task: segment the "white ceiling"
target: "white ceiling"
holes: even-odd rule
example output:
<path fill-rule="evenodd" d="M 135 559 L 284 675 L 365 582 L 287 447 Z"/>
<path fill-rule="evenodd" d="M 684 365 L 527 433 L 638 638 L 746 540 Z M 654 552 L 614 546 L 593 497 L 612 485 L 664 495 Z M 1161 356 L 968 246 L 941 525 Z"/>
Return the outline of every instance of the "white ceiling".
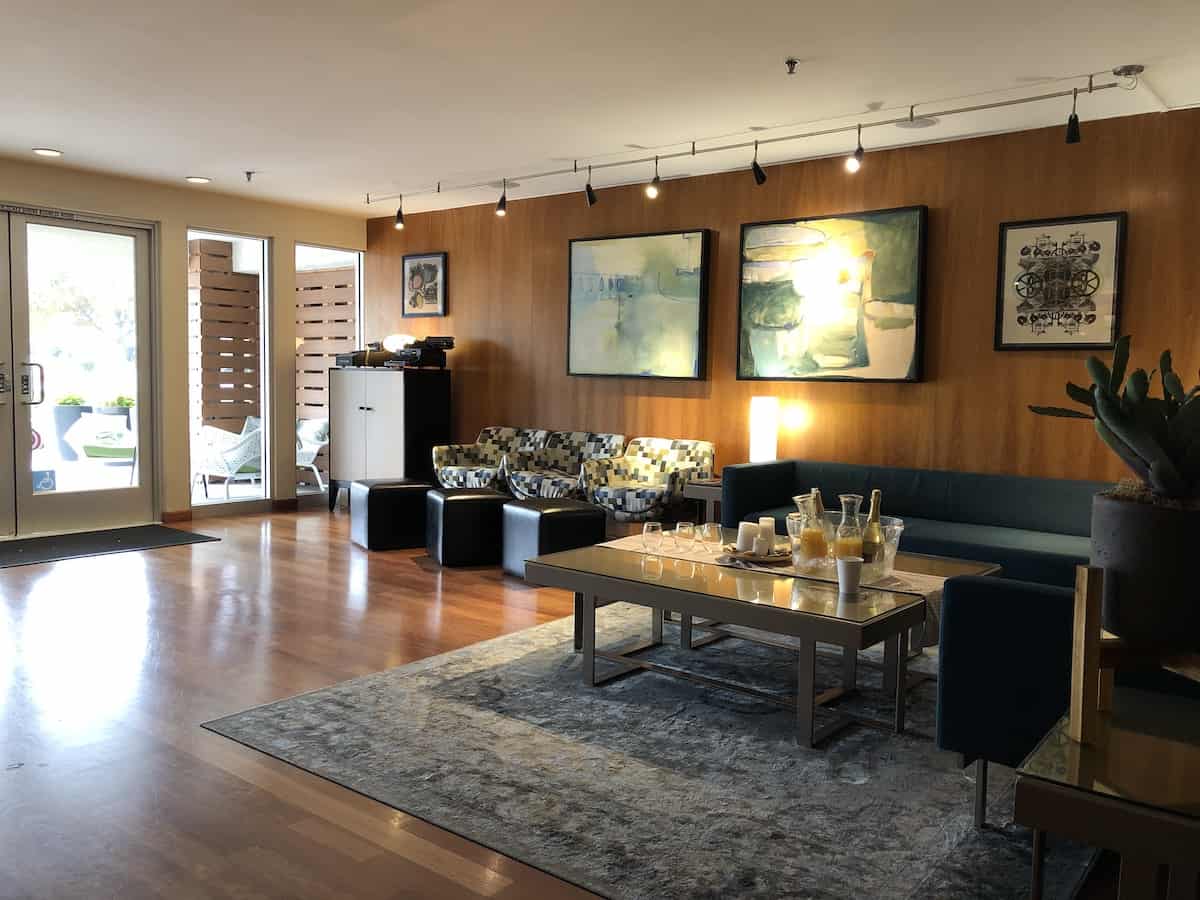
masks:
<path fill-rule="evenodd" d="M 1079 4 L 1024 0 L 842 0 L 817 4 L 800 0 L 615 0 L 586 4 L 560 0 L 290 0 L 180 2 L 176 0 L 66 0 L 32 3 L 4 0 L 0 31 L 0 154 L 26 156 L 33 146 L 61 147 L 67 156 L 50 162 L 182 183 L 183 175 L 208 175 L 215 183 L 195 190 L 232 192 L 366 215 L 387 215 L 395 203 L 364 206 L 363 194 L 414 193 L 444 182 L 441 196 L 408 196 L 406 212 L 495 201 L 495 190 L 451 191 L 448 186 L 562 167 L 572 161 L 638 157 L 706 138 L 749 139 L 892 116 L 886 110 L 989 92 L 969 103 L 1087 83 L 1041 83 L 1128 63 L 1147 65 L 1141 87 L 1080 97 L 1085 140 L 1088 119 L 1200 104 L 1200 2 L 1193 0 L 1094 0 Z M 867 148 L 1064 123 L 1069 108 L 1059 100 L 998 111 L 947 118 L 934 128 L 914 132 L 888 127 L 865 132 Z M 846 152 L 846 136 L 764 146 L 762 163 Z M 733 168 L 748 162 L 744 151 L 664 162 L 663 177 Z M 581 180 L 573 176 L 528 183 L 509 192 L 514 199 L 575 189 Z M 595 186 L 646 179 L 645 166 L 596 172 Z M 802 60 L 795 76 L 786 76 L 782 61 L 791 54 Z M 246 168 L 259 171 L 250 185 L 243 179 Z"/>

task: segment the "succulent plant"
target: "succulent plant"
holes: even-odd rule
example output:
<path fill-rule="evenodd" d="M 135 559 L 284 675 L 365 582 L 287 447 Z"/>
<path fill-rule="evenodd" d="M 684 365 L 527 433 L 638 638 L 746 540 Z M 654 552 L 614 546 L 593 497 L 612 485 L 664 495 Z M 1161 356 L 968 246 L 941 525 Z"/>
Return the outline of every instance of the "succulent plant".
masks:
<path fill-rule="evenodd" d="M 1065 388 L 1069 398 L 1087 410 L 1050 406 L 1029 406 L 1030 410 L 1039 415 L 1092 420 L 1097 434 L 1133 471 L 1149 491 L 1159 497 L 1183 500 L 1200 498 L 1200 396 L 1200 384 L 1187 391 L 1173 367 L 1170 350 L 1162 352 L 1157 370 L 1136 369 L 1126 378 L 1131 339 L 1125 335 L 1116 342 L 1111 368 L 1095 356 L 1087 358 L 1086 365 L 1092 384 L 1090 389 L 1068 382 Z M 1151 396 L 1151 389 L 1155 374 L 1160 377 L 1162 397 Z"/>

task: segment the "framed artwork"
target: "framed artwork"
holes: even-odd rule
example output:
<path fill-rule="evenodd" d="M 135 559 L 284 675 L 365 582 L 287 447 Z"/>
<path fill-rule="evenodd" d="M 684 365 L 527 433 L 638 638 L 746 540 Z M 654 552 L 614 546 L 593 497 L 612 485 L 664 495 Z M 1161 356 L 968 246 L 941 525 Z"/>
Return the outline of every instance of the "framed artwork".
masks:
<path fill-rule="evenodd" d="M 738 325 L 737 378 L 743 380 L 920 381 L 922 373 L 922 317 L 927 207 L 908 207 L 742 225 Z"/>
<path fill-rule="evenodd" d="M 994 349 L 999 350 L 1042 349 L 1112 349 L 1119 334 L 1119 307 L 1127 215 L 1124 211 L 1077 217 L 1010 222 L 1000 224 Z"/>
<path fill-rule="evenodd" d="M 402 316 L 407 317 L 442 316 L 447 315 L 447 252 L 403 255 L 402 264 L 403 283 Z"/>
<path fill-rule="evenodd" d="M 706 375 L 707 289 L 710 234 L 707 229 L 614 237 L 570 240 L 569 251 L 567 369 L 569 375 L 703 380 Z"/>

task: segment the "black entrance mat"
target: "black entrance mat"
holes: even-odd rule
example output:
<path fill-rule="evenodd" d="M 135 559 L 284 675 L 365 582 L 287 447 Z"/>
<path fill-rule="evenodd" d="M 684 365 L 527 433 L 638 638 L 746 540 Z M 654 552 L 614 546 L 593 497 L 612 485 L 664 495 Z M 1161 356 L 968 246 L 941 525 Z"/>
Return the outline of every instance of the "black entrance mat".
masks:
<path fill-rule="evenodd" d="M 160 548 L 220 540 L 215 537 L 157 525 L 145 525 L 133 527 L 31 538 L 0 542 L 0 568 L 51 562 L 72 558 Z"/>

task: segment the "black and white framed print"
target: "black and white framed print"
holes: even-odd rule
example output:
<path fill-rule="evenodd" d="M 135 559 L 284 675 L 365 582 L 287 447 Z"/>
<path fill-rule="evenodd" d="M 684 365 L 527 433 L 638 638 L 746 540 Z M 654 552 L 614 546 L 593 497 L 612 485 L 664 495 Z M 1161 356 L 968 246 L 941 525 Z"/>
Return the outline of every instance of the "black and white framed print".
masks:
<path fill-rule="evenodd" d="M 402 261 L 403 284 L 402 315 L 408 317 L 443 316 L 447 314 L 447 252 L 435 252 L 422 254 L 404 255 Z"/>
<path fill-rule="evenodd" d="M 1123 211 L 1076 217 L 1010 222 L 1000 224 L 995 333 L 995 350 L 1044 349 L 1112 349 L 1118 336 L 1127 214 Z"/>

